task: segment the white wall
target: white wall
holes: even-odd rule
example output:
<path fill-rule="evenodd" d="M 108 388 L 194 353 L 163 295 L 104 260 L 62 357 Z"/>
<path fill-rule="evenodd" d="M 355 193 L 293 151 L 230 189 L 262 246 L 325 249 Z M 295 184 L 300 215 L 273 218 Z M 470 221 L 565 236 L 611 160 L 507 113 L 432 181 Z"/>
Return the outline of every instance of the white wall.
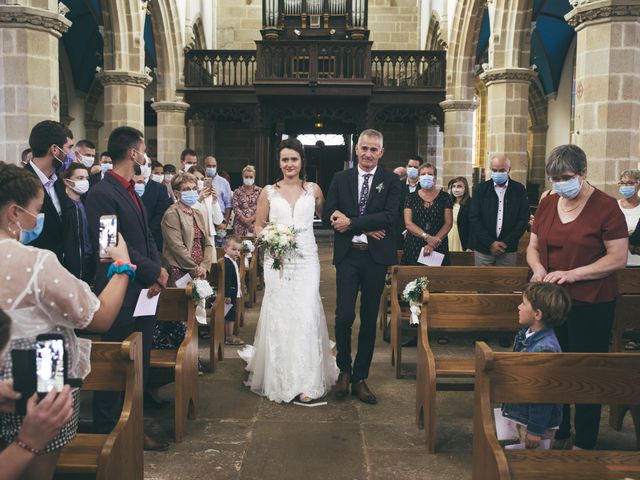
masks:
<path fill-rule="evenodd" d="M 571 139 L 571 92 L 573 77 L 573 65 L 575 61 L 575 54 L 576 48 L 574 40 L 568 51 L 563 68 L 556 98 L 548 101 L 548 124 L 549 126 L 547 134 L 546 153 L 548 155 L 552 149 L 559 145 L 570 143 Z"/>

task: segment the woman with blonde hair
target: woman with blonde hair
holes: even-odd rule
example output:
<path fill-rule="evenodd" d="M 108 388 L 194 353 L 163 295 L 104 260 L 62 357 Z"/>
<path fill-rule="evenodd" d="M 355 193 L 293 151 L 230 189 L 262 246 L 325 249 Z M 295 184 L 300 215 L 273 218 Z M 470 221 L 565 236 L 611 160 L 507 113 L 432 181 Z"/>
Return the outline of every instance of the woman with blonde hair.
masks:
<path fill-rule="evenodd" d="M 234 233 L 240 236 L 252 236 L 254 235 L 258 198 L 262 189 L 259 187 L 255 186 L 255 181 L 256 169 L 251 165 L 247 165 L 242 169 L 243 185 L 234 191 L 232 199 L 232 208 L 235 216 L 233 225 Z"/>

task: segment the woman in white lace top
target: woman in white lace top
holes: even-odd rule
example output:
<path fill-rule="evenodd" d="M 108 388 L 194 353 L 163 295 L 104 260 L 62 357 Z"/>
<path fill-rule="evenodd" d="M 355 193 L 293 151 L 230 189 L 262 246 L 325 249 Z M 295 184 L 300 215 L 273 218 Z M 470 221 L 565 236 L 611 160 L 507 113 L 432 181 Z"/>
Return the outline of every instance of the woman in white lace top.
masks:
<path fill-rule="evenodd" d="M 98 332 L 107 331 L 120 309 L 129 279 L 126 269 L 114 275 L 100 297 L 94 296 L 88 285 L 65 270 L 52 252 L 24 245 L 37 237 L 42 229 L 44 214 L 39 213 L 45 198 L 44 188 L 38 178 L 26 170 L 0 162 L 0 307 L 12 318 L 11 342 L 0 364 L 0 381 L 12 379 L 11 349 L 32 349 L 38 334 L 59 333 L 64 337 L 67 354 L 68 377 L 84 379 L 90 371 L 90 341 L 75 337 L 74 329 L 87 329 Z M 52 479 L 59 452 L 76 435 L 79 410 L 79 397 L 77 389 L 74 393 L 74 413 L 55 439 L 44 446 L 42 455 L 36 456 L 22 478 Z M 0 413 L 0 440 L 9 443 L 15 442 L 24 417 L 9 413 Z M 119 246 L 108 249 L 112 259 L 128 265 L 130 261 L 125 241 L 119 236 Z"/>

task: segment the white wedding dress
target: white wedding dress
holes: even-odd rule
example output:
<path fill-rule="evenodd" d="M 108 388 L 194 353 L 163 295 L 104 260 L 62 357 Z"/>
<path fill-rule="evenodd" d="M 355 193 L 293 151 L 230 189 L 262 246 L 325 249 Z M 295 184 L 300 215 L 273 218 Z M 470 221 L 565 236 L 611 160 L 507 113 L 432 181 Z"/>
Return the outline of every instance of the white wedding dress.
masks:
<path fill-rule="evenodd" d="M 271 185 L 266 187 L 269 203 L 269 222 L 292 225 L 297 229 L 297 252 L 290 258 L 285 259 L 281 271 L 272 269 L 272 259 L 265 255 L 264 269 L 265 291 L 253 346 L 248 345 L 238 353 L 247 363 L 246 369 L 250 372 L 247 384 L 254 392 L 276 402 L 289 402 L 300 394 L 319 399 L 335 384 L 338 373 L 335 358 L 332 354 L 325 316 L 319 292 L 320 276 L 320 266 L 313 228 L 315 206 L 314 183 L 305 183 L 305 189 L 293 206 Z"/>

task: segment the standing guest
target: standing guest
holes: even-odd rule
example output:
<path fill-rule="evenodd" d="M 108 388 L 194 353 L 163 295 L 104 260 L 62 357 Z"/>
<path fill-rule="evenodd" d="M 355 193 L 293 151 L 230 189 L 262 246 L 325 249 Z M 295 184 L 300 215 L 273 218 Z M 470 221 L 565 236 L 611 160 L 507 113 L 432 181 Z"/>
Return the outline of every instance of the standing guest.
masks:
<path fill-rule="evenodd" d="M 211 178 L 211 183 L 218 193 L 218 202 L 223 213 L 225 221 L 217 228 L 218 236 L 217 246 L 222 246 L 222 239 L 224 236 L 230 217 L 232 210 L 232 193 L 229 181 L 218 175 L 218 163 L 215 157 L 209 156 L 204 159 L 206 174 L 207 178 Z"/>
<path fill-rule="evenodd" d="M 556 283 L 565 287 L 573 303 L 567 322 L 555 330 L 563 352 L 607 352 L 615 311 L 615 300 L 618 294 L 615 272 L 627 265 L 628 229 L 622 212 L 614 199 L 587 183 L 587 160 L 584 151 L 574 145 L 561 145 L 552 151 L 547 161 L 546 172 L 557 194 L 548 196 L 539 204 L 534 221 L 527 253 L 527 261 L 533 273 L 531 280 Z M 601 405 L 575 405 L 575 446 L 584 449 L 594 449 L 597 440 L 601 409 Z M 571 436 L 571 413 L 569 405 L 564 405 L 563 420 L 556 437 L 567 444 Z"/>
<path fill-rule="evenodd" d="M 89 140 L 84 139 L 77 142 L 75 146 L 75 150 L 78 161 L 80 163 L 88 169 L 89 169 L 94 165 L 95 161 L 95 145 Z"/>
<path fill-rule="evenodd" d="M 234 214 L 234 234 L 241 237 L 246 236 L 254 236 L 257 207 L 258 198 L 262 189 L 259 187 L 255 186 L 255 177 L 256 173 L 255 168 L 251 165 L 247 165 L 242 169 L 243 185 L 234 191 L 232 199 L 232 203 Z"/>
<path fill-rule="evenodd" d="M 158 183 L 154 181 L 147 181 L 142 174 L 142 170 L 139 165 L 134 164 L 134 175 L 133 180 L 135 183 L 134 187 L 138 195 L 141 199 L 147 211 L 149 226 L 159 252 L 163 247 L 163 240 L 161 228 L 162 219 L 165 213 L 171 204 L 166 188 L 162 183 Z"/>
<path fill-rule="evenodd" d="M 25 166 L 31 161 L 33 157 L 31 148 L 26 148 L 28 149 L 23 150 L 21 154 L 21 166 Z"/>
<path fill-rule="evenodd" d="M 0 248 L 2 260 L 0 264 L 0 307 L 11 319 L 11 340 L 0 361 L 0 382 L 12 381 L 12 360 L 9 352 L 14 349 L 21 350 L 34 348 L 36 337 L 41 334 L 55 333 L 63 336 L 67 355 L 68 379 L 83 379 L 89 374 L 91 341 L 75 337 L 74 329 L 88 329 L 92 331 L 105 331 L 110 328 L 122 303 L 130 276 L 135 275 L 124 239 L 120 238 L 118 246 L 109 248 L 108 252 L 113 262 L 122 262 L 123 266 L 113 270 L 113 276 L 97 298 L 87 284 L 71 275 L 50 251 L 25 245 L 27 241 L 41 234 L 45 192 L 39 179 L 24 169 L 0 162 Z M 9 445 L 14 442 L 23 449 L 40 452 L 31 461 L 21 478 L 38 479 L 51 479 L 62 448 L 73 440 L 77 432 L 80 406 L 78 389 L 74 388 L 72 393 L 66 385 L 60 395 L 62 402 L 55 400 L 56 396 L 46 397 L 40 404 L 54 401 L 60 408 L 60 418 L 65 423 L 56 435 L 43 431 L 51 420 L 42 423 L 41 437 L 23 437 L 36 403 L 35 399 L 29 400 L 27 417 L 4 411 L 0 414 L 0 444 Z M 3 461 L 2 466 L 4 475 L 6 466 Z M 71 394 L 73 407 L 68 401 Z M 16 447 L 8 447 L 15 453 Z"/>
<path fill-rule="evenodd" d="M 449 191 L 453 205 L 453 223 L 452 228 L 448 235 L 449 243 L 449 251 L 461 252 L 466 251 L 468 247 L 469 231 L 469 211 L 470 195 L 468 183 L 466 177 L 456 177 L 449 182 Z"/>
<path fill-rule="evenodd" d="M 407 176 L 407 172 L 405 167 L 403 166 L 397 166 L 393 171 L 393 173 L 397 175 L 401 181 L 402 182 L 406 181 Z"/>
<path fill-rule="evenodd" d="M 95 274 L 95 258 L 93 254 L 93 248 L 90 237 L 84 199 L 85 194 L 89 191 L 89 172 L 86 166 L 79 163 L 74 163 L 62 174 L 67 198 L 63 224 L 64 228 L 63 239 L 63 264 L 72 274 L 90 284 Z"/>
<path fill-rule="evenodd" d="M 419 174 L 420 188 L 407 196 L 404 212 L 404 219 L 408 233 L 405 243 L 402 263 L 406 265 L 418 265 L 417 260 L 421 252 L 427 257 L 434 251 L 444 255 L 442 265 L 450 265 L 449 257 L 448 234 L 452 227 L 452 198 L 440 188 L 436 187 L 437 170 L 434 165 L 427 163 L 420 167 Z"/>
<path fill-rule="evenodd" d="M 225 238 L 225 244 L 224 248 L 225 254 L 225 305 L 231 305 L 225 316 L 225 345 L 231 345 L 240 346 L 246 343 L 233 333 L 235 323 L 237 304 L 237 299 L 242 296 L 242 289 L 240 279 L 238 263 L 241 247 L 241 239 L 235 234 Z"/>
<path fill-rule="evenodd" d="M 176 169 L 174 165 L 170 164 L 165 164 L 163 168 L 164 180 L 164 184 L 167 189 L 169 199 L 171 204 L 176 202 L 176 198 L 172 188 L 171 189 L 171 184 L 172 180 L 176 173 Z"/>
<path fill-rule="evenodd" d="M 640 197 L 637 195 L 640 188 L 640 170 L 626 170 L 621 174 L 619 184 L 619 192 L 623 198 L 618 201 L 620 208 L 624 214 L 628 229 L 629 235 L 633 234 L 640 219 Z M 627 266 L 631 266 L 636 267 L 640 266 L 640 256 L 628 252 Z"/>
<path fill-rule="evenodd" d="M 162 232 L 164 240 L 163 257 L 164 264 L 169 266 L 169 284 L 174 286 L 176 281 L 188 274 L 194 279 L 206 279 L 211 266 L 212 247 L 207 232 L 205 220 L 201 212 L 194 207 L 198 200 L 197 181 L 194 175 L 187 173 L 180 173 L 172 179 L 172 187 L 179 201 L 169 207 L 162 220 Z M 182 342 L 186 331 L 186 322 L 161 322 L 156 325 L 154 335 L 154 348 L 165 349 L 177 349 Z"/>
<path fill-rule="evenodd" d="M 198 165 L 196 165 L 190 168 L 189 173 L 193 174 L 196 178 L 199 196 L 198 201 L 194 207 L 202 213 L 205 220 L 206 232 L 212 246 L 215 245 L 216 232 L 217 226 L 224 222 L 224 218 L 217 199 L 217 190 L 211 186 L 211 179 L 207 179 L 204 168 Z M 216 249 L 212 248 L 211 262 L 216 264 L 217 260 Z"/>
<path fill-rule="evenodd" d="M 151 180 L 161 184 L 164 182 L 164 168 L 162 164 L 156 160 L 151 162 L 151 170 L 152 168 L 150 180 Z"/>
<path fill-rule="evenodd" d="M 99 169 L 97 172 L 93 172 L 94 168 L 91 168 L 92 172 L 89 179 L 91 188 L 97 183 L 104 178 L 105 173 L 113 168 L 113 162 L 107 151 L 101 153 L 98 164 Z"/>
<path fill-rule="evenodd" d="M 180 161 L 181 159 L 181 169 L 183 173 L 187 173 L 190 168 L 198 164 L 197 159 L 197 154 L 195 150 L 191 149 L 186 149 L 181 152 Z"/>
<path fill-rule="evenodd" d="M 401 181 L 400 205 L 399 210 L 397 230 L 397 250 L 403 250 L 406 237 L 407 237 L 407 231 L 404 219 L 404 210 L 407 196 L 420 188 L 419 181 L 419 171 L 420 167 L 423 163 L 422 157 L 417 154 L 407 160 L 406 170 L 406 178 Z"/>
<path fill-rule="evenodd" d="M 469 214 L 471 231 L 469 248 L 475 249 L 475 266 L 512 266 L 516 264 L 518 244 L 527 227 L 529 220 L 529 209 L 527 193 L 524 185 L 510 178 L 509 174 L 511 167 L 509 159 L 503 155 L 494 155 L 491 159 L 490 165 L 491 171 L 491 179 L 482 183 L 475 188 L 471 201 Z"/>
<path fill-rule="evenodd" d="M 148 297 L 158 295 L 167 284 L 168 273 L 161 265 L 160 257 L 148 221 L 148 215 L 143 203 L 135 191 L 134 172 L 134 164 L 142 165 L 146 162 L 144 156 L 145 144 L 143 134 L 134 128 L 124 126 L 114 129 L 108 138 L 108 149 L 114 168 L 106 173 L 103 180 L 97 183 L 89 192 L 86 202 L 89 224 L 94 250 L 98 250 L 98 239 L 100 224 L 100 217 L 104 215 L 115 215 L 118 220 L 118 230 L 127 242 L 132 261 L 137 267 L 135 281 L 129 284 L 123 304 L 113 325 L 101 338 L 105 341 L 122 341 L 136 331 L 141 332 L 143 341 L 143 386 L 146 391 L 154 329 L 156 321 L 155 315 L 134 317 L 134 312 L 141 290 L 149 288 Z M 99 433 L 108 433 L 114 428 L 122 407 L 122 396 L 120 392 L 95 392 L 93 405 L 95 430 Z M 108 278 L 108 268 L 102 263 L 98 263 L 95 284 L 95 292 L 101 292 L 105 288 Z M 167 443 L 157 441 L 145 434 L 144 445 L 146 450 L 163 450 L 169 447 Z"/>
<path fill-rule="evenodd" d="M 57 173 L 64 164 L 73 144 L 71 132 L 59 122 L 46 120 L 35 125 L 31 131 L 29 141 L 33 154 L 32 161 L 24 168 L 38 177 L 44 187 L 45 192 L 42 210 L 45 216 L 43 232 L 30 244 L 35 247 L 50 250 L 55 253 L 59 261 L 63 262 L 63 213 L 66 208 L 66 199 L 65 188 Z"/>

